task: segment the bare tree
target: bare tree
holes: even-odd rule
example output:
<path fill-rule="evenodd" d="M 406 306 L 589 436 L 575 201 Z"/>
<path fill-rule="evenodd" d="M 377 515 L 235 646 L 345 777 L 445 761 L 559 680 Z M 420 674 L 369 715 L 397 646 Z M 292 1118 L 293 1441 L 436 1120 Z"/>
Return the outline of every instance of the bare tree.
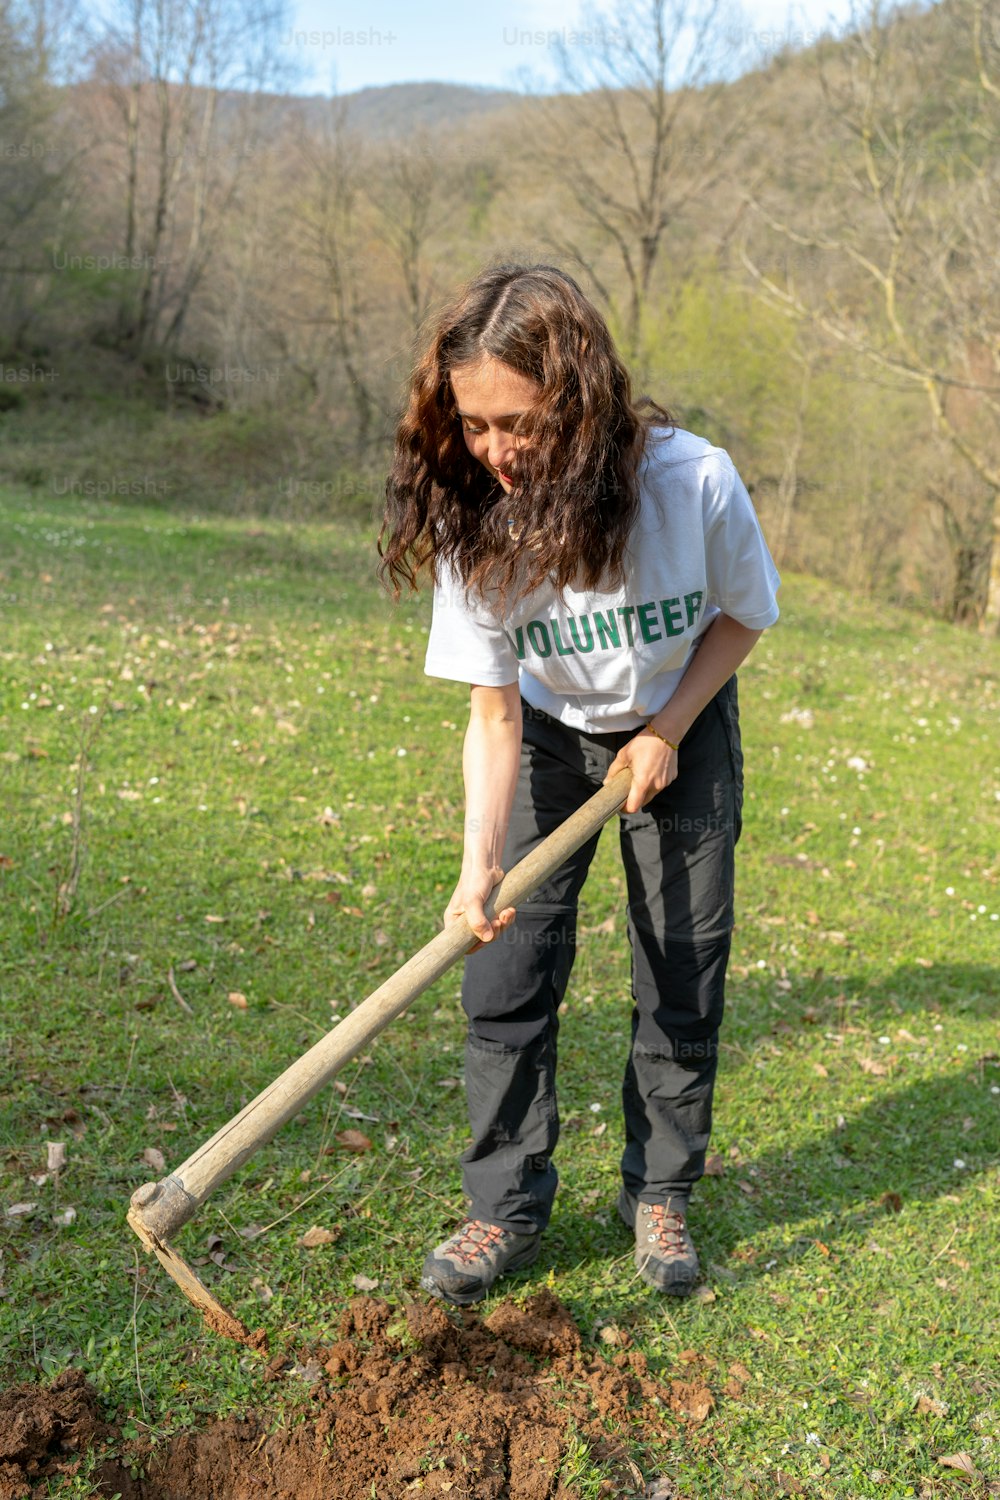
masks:
<path fill-rule="evenodd" d="M 792 351 L 792 358 L 801 375 L 791 433 L 785 445 L 782 467 L 777 486 L 775 523 L 769 535 L 769 544 L 776 563 L 781 567 L 789 550 L 796 502 L 798 496 L 802 456 L 806 438 L 806 426 L 813 373 L 820 357 L 816 346 L 808 346 L 804 352 Z"/>
<path fill-rule="evenodd" d="M 448 210 L 448 189 L 442 154 L 425 130 L 405 141 L 392 143 L 377 154 L 366 182 L 366 193 L 377 212 L 382 235 L 398 266 L 402 280 L 411 331 L 415 336 L 423 321 L 431 299 L 433 283 L 429 263 L 429 240 Z"/>
<path fill-rule="evenodd" d="M 116 19 L 109 23 L 95 49 L 94 78 L 110 85 L 121 123 L 121 136 L 114 144 L 123 159 L 123 253 L 127 264 L 138 269 L 135 297 L 121 308 L 121 339 L 139 349 L 154 340 L 170 345 L 179 340 L 194 295 L 209 261 L 212 231 L 225 220 L 259 146 L 266 107 L 263 91 L 280 77 L 275 44 L 284 19 L 283 0 L 122 0 Z"/>
<path fill-rule="evenodd" d="M 51 117 L 49 83 L 21 30 L 21 19 L 10 0 L 0 0 L 0 152 L 0 205 L 4 209 L 0 227 L 0 256 L 6 258 L 17 238 L 17 226 L 33 216 L 52 190 L 53 176 L 45 167 L 51 139 L 46 129 Z"/>
<path fill-rule="evenodd" d="M 365 248 L 358 221 L 363 201 L 365 166 L 361 142 L 348 128 L 343 102 L 334 99 L 321 134 L 302 134 L 302 149 L 310 174 L 309 196 L 300 208 L 305 250 L 308 257 L 313 306 L 318 309 L 301 319 L 320 331 L 332 344 L 332 351 L 345 383 L 354 421 L 353 446 L 358 456 L 366 456 L 380 406 L 370 379 L 366 327 L 367 312 L 363 268 Z M 321 366 L 330 362 L 321 354 Z"/>
<path fill-rule="evenodd" d="M 541 129 L 532 146 L 570 197 L 580 233 L 554 235 L 553 244 L 585 268 L 619 322 L 625 351 L 633 363 L 641 358 L 645 314 L 656 270 L 669 237 L 679 229 L 685 210 L 719 181 L 734 142 L 747 128 L 750 110 L 748 97 L 736 102 L 720 80 L 734 65 L 741 42 L 730 0 L 618 0 L 612 13 L 589 12 L 574 41 L 564 40 L 558 49 L 564 93 L 539 103 Z M 611 278 L 601 274 L 600 253 L 610 250 L 624 279 L 624 300 L 612 293 Z"/>
<path fill-rule="evenodd" d="M 742 250 L 743 264 L 772 303 L 924 395 L 936 430 L 957 458 L 975 474 L 988 496 L 993 528 L 978 539 L 983 568 L 962 560 L 962 576 L 988 579 L 977 610 L 983 631 L 1000 629 L 1000 268 L 996 252 L 1000 231 L 1000 26 L 985 0 L 947 0 L 927 17 L 886 11 L 874 0 L 863 25 L 822 72 L 826 128 L 839 148 L 840 188 L 808 215 L 750 198 L 754 212 Z M 761 255 L 768 234 L 816 253 L 826 270 L 808 285 L 763 270 Z M 946 536 L 955 547 L 968 549 L 968 531 L 949 500 L 936 497 Z M 929 93 L 926 78 L 950 65 L 957 75 Z"/>
<path fill-rule="evenodd" d="M 61 38 L 72 44 L 76 35 L 73 23 L 52 0 L 0 0 L 0 298 L 8 336 L 17 345 L 41 302 L 39 288 L 52 270 L 51 250 L 74 204 L 73 176 L 82 146 L 61 138 L 59 78 L 69 73 Z M 53 35 L 53 26 L 60 29 L 62 38 Z"/>
<path fill-rule="evenodd" d="M 951 564 L 948 592 L 943 605 L 948 618 L 961 623 L 973 623 L 978 619 L 986 582 L 988 560 L 983 547 L 984 528 L 989 524 L 988 507 L 958 503 L 952 485 L 950 496 L 929 485 L 926 494 L 937 514 Z"/>

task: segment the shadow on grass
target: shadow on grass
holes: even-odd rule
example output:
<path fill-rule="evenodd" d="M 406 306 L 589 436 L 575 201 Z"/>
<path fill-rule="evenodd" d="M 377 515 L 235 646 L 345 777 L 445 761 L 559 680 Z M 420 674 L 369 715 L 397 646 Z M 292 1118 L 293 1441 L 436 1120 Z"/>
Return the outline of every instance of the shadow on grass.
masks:
<path fill-rule="evenodd" d="M 990 966 L 957 963 L 928 970 L 906 965 L 878 984 L 860 980 L 840 984 L 836 993 L 776 1012 L 737 991 L 739 1045 L 726 1048 L 721 1073 L 731 1094 L 745 1069 L 763 1068 L 776 1092 L 787 1086 L 780 1058 L 769 1049 L 803 1027 L 845 1039 L 830 1042 L 828 1077 L 816 1076 L 816 1090 L 803 1100 L 796 1145 L 721 1156 L 721 1175 L 704 1177 L 693 1198 L 691 1220 L 705 1262 L 738 1267 L 741 1279 L 765 1269 L 753 1245 L 768 1228 L 808 1223 L 808 1232 L 782 1247 L 783 1260 L 800 1244 L 804 1254 L 869 1237 L 886 1217 L 916 1205 L 928 1206 L 1000 1166 L 1000 1109 L 990 1087 L 1000 1087 L 1000 1047 L 977 1054 L 946 1043 L 949 1016 L 989 1018 L 998 1014 L 1000 971 Z M 553 1223 L 556 1263 L 578 1265 L 622 1254 L 629 1240 L 614 1211 L 614 1187 L 586 1214 L 564 1186 Z M 928 1051 L 933 1041 L 944 1042 L 942 1059 L 928 1077 Z M 725 1136 L 725 1107 L 716 1103 L 716 1136 Z M 761 1118 L 760 1136 L 774 1136 L 773 1123 Z M 889 1046 L 880 1042 L 876 1025 L 891 1037 Z M 922 1076 L 907 1083 L 907 1076 L 918 1069 Z M 919 1015 L 911 1032 L 905 1021 Z"/>

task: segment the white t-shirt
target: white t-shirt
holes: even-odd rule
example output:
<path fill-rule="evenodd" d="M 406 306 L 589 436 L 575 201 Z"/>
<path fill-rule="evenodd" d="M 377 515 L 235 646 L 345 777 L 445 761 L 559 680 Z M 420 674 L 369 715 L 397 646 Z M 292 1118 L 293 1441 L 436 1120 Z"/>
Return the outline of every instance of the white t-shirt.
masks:
<path fill-rule="evenodd" d="M 435 588 L 425 668 L 426 674 L 488 687 L 518 683 L 524 700 L 571 727 L 597 733 L 634 729 L 657 713 L 673 694 L 709 622 L 721 611 L 752 630 L 771 626 L 779 616 L 775 596 L 780 581 L 749 497 L 727 453 L 685 430 L 653 430 L 640 471 L 640 511 L 626 551 L 624 583 L 613 591 L 565 589 L 561 597 L 549 583 L 513 602 L 502 617 L 487 598 L 467 591 L 452 570 L 443 568 Z"/>

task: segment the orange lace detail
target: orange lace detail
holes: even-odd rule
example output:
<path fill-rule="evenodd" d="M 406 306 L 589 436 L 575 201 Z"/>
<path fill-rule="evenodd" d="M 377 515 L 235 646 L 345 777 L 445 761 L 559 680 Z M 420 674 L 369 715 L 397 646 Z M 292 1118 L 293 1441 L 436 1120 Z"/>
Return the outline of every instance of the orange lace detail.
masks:
<path fill-rule="evenodd" d="M 648 1232 L 646 1237 L 649 1243 L 659 1243 L 667 1252 L 680 1253 L 686 1252 L 686 1228 L 684 1216 L 669 1209 L 667 1204 L 640 1204 L 638 1212 L 645 1218 Z"/>
<path fill-rule="evenodd" d="M 448 1247 L 448 1255 L 466 1264 L 471 1263 L 480 1257 L 484 1251 L 488 1253 L 498 1248 L 503 1242 L 506 1231 L 496 1226 L 480 1221 L 468 1220 L 456 1233 Z"/>

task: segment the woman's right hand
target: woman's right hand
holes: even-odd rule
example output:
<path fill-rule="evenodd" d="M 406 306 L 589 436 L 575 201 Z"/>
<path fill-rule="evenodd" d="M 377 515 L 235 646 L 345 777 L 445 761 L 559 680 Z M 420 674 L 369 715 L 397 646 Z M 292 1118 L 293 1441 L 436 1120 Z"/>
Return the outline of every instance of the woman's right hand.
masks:
<path fill-rule="evenodd" d="M 491 923 L 485 912 L 485 904 L 493 888 L 503 877 L 504 871 L 496 866 L 477 870 L 463 871 L 458 884 L 445 910 L 444 921 L 447 926 L 464 917 L 478 940 L 477 947 L 491 941 L 515 920 L 515 909 L 510 907 L 499 912 Z"/>

